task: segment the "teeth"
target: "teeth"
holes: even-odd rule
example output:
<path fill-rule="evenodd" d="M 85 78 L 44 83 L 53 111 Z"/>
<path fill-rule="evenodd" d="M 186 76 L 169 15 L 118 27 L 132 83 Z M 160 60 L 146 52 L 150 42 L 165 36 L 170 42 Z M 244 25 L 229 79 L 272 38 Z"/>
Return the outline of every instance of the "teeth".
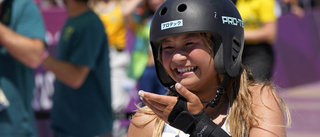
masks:
<path fill-rule="evenodd" d="M 191 71 L 195 69 L 197 67 L 187 67 L 185 68 L 179 68 L 176 70 L 180 73 Z"/>

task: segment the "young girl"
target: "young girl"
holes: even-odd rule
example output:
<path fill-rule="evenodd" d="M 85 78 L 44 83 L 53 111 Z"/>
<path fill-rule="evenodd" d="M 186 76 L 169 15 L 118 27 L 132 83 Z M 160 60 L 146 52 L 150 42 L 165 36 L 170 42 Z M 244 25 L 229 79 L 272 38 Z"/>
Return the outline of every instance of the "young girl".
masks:
<path fill-rule="evenodd" d="M 163 85 L 169 89 L 167 95 L 158 95 L 143 91 L 139 91 L 139 95 L 146 106 L 139 108 L 136 114 L 132 118 L 128 133 L 128 137 L 177 137 L 191 136 L 212 137 L 216 136 L 221 137 L 227 136 L 242 137 L 246 136 L 273 137 L 286 137 L 286 113 L 288 125 L 290 122 L 290 118 L 287 107 L 279 96 L 270 82 L 266 83 L 256 83 L 252 78 L 251 74 L 241 64 L 241 57 L 243 49 L 244 38 L 243 25 L 239 13 L 231 1 L 225 0 L 166 0 L 159 8 L 156 13 L 151 24 L 150 37 L 158 78 Z"/>

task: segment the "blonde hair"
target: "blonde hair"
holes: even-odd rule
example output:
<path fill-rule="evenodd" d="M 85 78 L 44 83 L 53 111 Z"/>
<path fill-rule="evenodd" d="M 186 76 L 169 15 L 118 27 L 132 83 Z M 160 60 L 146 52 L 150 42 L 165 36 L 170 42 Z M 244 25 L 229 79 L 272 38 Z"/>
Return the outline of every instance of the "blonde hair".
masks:
<path fill-rule="evenodd" d="M 285 127 L 290 126 L 291 122 L 291 118 L 288 106 L 285 103 L 282 98 L 278 96 L 275 89 L 275 85 L 269 81 L 270 82 L 257 82 L 253 81 L 252 75 L 248 69 L 242 69 L 242 74 L 236 77 L 231 81 L 229 83 L 229 89 L 227 89 L 227 94 L 231 105 L 228 117 L 227 118 L 227 126 L 229 127 L 231 135 L 237 137 L 248 137 L 250 129 L 258 124 L 263 122 L 254 110 L 253 107 L 253 102 L 252 91 L 249 90 L 248 86 L 262 85 L 262 88 L 260 90 L 260 95 L 261 95 L 263 88 L 269 88 L 271 92 L 282 112 L 284 117 L 288 119 L 286 125 L 273 125 L 267 124 L 273 126 Z M 272 109 L 268 106 L 261 100 L 265 107 Z M 241 67 L 244 68 L 244 66 Z"/>
<path fill-rule="evenodd" d="M 262 121 L 253 108 L 253 100 L 252 91 L 247 87 L 257 85 L 263 85 L 259 93 L 261 94 L 263 88 L 270 88 L 273 96 L 275 99 L 283 114 L 287 119 L 287 125 L 271 125 L 276 126 L 285 127 L 291 125 L 290 113 L 288 108 L 282 98 L 278 96 L 276 92 L 275 87 L 271 82 L 254 82 L 250 70 L 245 67 L 246 66 L 241 66 L 240 74 L 236 77 L 230 79 L 225 88 L 226 93 L 230 103 L 230 108 L 229 113 L 226 120 L 227 125 L 230 130 L 230 134 L 234 137 L 248 137 L 250 129 L 258 124 Z M 152 137 L 161 137 L 165 122 L 156 116 L 152 111 L 146 106 L 144 107 L 138 107 L 138 111 L 141 112 L 140 115 L 134 115 L 139 117 L 141 114 L 155 115 L 153 118 L 140 123 L 134 123 L 134 125 L 139 126 L 143 126 L 152 121 L 155 120 L 155 125 Z M 211 36 L 206 34 L 207 35 L 201 35 L 208 39 Z M 206 39 L 207 45 L 213 44 L 207 40 Z M 267 108 L 272 109 L 268 107 L 262 100 L 262 102 Z M 170 95 L 174 95 L 169 91 L 167 94 Z M 220 84 L 222 75 L 220 77 Z M 208 47 L 212 50 L 211 46 Z M 213 51 L 209 51 L 210 53 Z M 161 53 L 158 54 L 161 55 Z"/>

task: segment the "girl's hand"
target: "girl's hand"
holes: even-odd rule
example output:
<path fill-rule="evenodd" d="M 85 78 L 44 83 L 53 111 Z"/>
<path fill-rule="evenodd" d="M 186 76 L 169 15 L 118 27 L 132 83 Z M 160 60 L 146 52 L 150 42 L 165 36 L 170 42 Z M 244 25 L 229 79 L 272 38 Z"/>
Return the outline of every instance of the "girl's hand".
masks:
<path fill-rule="evenodd" d="M 178 97 L 172 96 L 154 94 L 149 92 L 145 92 L 141 90 L 140 89 L 139 94 L 141 99 L 149 108 L 153 110 L 156 115 L 167 123 L 169 123 L 168 121 L 168 117 L 178 100 Z M 188 90 L 183 86 L 179 83 L 175 83 L 175 87 L 178 93 L 182 96 L 187 99 L 187 105 L 188 111 L 192 114 L 197 114 L 201 112 L 203 108 L 203 106 L 199 98 L 194 94 Z"/>

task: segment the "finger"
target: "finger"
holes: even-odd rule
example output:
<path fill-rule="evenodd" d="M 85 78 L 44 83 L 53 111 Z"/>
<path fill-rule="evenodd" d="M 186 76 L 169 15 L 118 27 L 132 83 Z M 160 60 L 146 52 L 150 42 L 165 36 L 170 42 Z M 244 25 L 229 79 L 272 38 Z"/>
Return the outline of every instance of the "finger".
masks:
<path fill-rule="evenodd" d="M 200 113 L 203 108 L 203 106 L 199 98 L 195 94 L 191 92 L 179 83 L 176 83 L 175 87 L 176 87 L 177 92 L 181 93 L 179 94 L 181 95 L 185 98 L 186 98 L 188 102 L 187 103 L 187 107 L 189 112 L 193 114 L 197 114 Z"/>
<path fill-rule="evenodd" d="M 167 105 L 164 105 L 157 102 L 153 101 L 149 99 L 145 99 L 145 101 L 146 101 L 150 104 L 155 108 L 161 111 L 164 111 L 166 109 Z"/>
<path fill-rule="evenodd" d="M 160 110 L 155 107 L 154 106 L 151 102 L 150 104 L 150 100 L 146 99 L 143 100 L 143 101 L 145 105 L 147 105 L 159 118 L 165 121 L 168 119 L 164 118 L 164 116 L 163 111 Z"/>
<path fill-rule="evenodd" d="M 165 113 L 165 114 L 169 114 L 178 100 L 178 98 L 176 97 L 164 95 L 160 95 L 151 93 L 145 92 L 141 90 L 139 92 L 140 98 L 142 98 L 142 100 L 146 101 L 155 108 Z"/>
<path fill-rule="evenodd" d="M 148 92 L 145 92 L 141 90 L 137 93 L 140 95 L 141 100 L 146 99 L 146 98 L 153 101 L 163 105 L 168 105 L 173 103 L 177 101 L 176 97 L 173 97 L 165 95 L 161 95 Z"/>
<path fill-rule="evenodd" d="M 147 97 L 149 96 L 145 96 L 147 93 L 148 95 L 148 93 L 141 90 L 137 93 L 140 95 L 140 99 L 151 109 L 155 110 L 156 111 L 163 111 L 166 107 L 166 105 L 164 105 L 158 102 L 152 100 Z"/>
<path fill-rule="evenodd" d="M 174 107 L 176 103 L 176 102 L 172 104 L 168 105 L 155 104 L 157 103 L 151 100 L 148 100 L 150 104 L 151 104 L 162 113 L 163 117 L 168 117 Z"/>
<path fill-rule="evenodd" d="M 155 104 L 152 104 L 149 100 L 145 99 L 144 98 L 143 103 L 146 105 L 157 114 L 157 113 L 161 113 L 162 111 L 160 109 L 156 109 L 158 108 L 153 105 Z"/>
<path fill-rule="evenodd" d="M 197 102 L 199 100 L 197 96 L 193 93 L 191 92 L 182 85 L 180 83 L 176 83 L 175 86 L 177 92 L 181 94 L 180 95 L 187 99 L 189 103 L 190 101 L 190 103 Z"/>

